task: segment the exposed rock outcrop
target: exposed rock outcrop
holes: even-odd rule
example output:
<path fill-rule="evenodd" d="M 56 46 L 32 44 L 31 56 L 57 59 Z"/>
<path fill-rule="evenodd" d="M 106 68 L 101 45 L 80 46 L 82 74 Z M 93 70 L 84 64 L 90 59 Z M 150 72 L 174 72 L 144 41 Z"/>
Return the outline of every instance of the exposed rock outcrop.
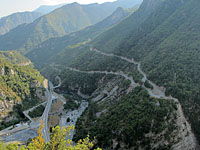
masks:
<path fill-rule="evenodd" d="M 10 72 L 13 76 L 15 73 L 13 69 L 11 69 Z"/>
<path fill-rule="evenodd" d="M 176 141 L 177 139 L 177 143 L 175 143 L 172 147 L 173 150 L 199 150 L 199 146 L 198 145 L 195 137 L 193 133 L 190 125 L 187 121 L 183 113 L 182 108 L 180 104 L 177 99 L 175 99 L 177 102 L 177 118 L 176 123 L 178 127 L 176 136 L 175 137 Z"/>
<path fill-rule="evenodd" d="M 14 104 L 15 104 L 14 100 L 9 101 L 5 100 L 0 100 L 0 122 L 1 120 L 1 119 L 9 116 L 9 111 L 10 113 L 13 109 Z"/>
<path fill-rule="evenodd" d="M 7 118 L 13 117 L 13 115 L 10 115 L 10 112 L 14 111 L 13 110 L 14 105 L 19 104 L 21 104 L 21 101 L 19 97 L 15 98 L 17 99 L 12 99 L 11 101 L 10 97 L 8 101 L 7 94 L 6 96 L 0 88 L 0 122 L 1 122 L 3 118 L 5 122 L 6 121 L 10 121 Z M 37 99 L 42 102 L 47 100 L 47 98 L 45 90 L 43 86 L 43 85 L 38 82 L 35 82 L 31 83 L 31 88 L 34 88 L 35 90 L 34 94 Z M 31 102 L 31 99 L 30 100 Z"/>
<path fill-rule="evenodd" d="M 3 75 L 1 76 L 5 75 L 5 70 L 2 66 L 2 69 L 0 66 L 0 75 Z"/>
<path fill-rule="evenodd" d="M 20 66 L 27 66 L 31 64 L 33 62 L 29 61 L 27 62 L 21 63 Z"/>

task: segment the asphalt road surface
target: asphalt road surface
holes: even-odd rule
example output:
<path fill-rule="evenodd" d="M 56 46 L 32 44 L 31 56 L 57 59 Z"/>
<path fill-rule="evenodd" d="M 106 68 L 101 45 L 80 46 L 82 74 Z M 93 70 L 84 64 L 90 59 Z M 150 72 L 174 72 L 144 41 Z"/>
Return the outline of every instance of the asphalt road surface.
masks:
<path fill-rule="evenodd" d="M 8 136 L 6 135 L 1 138 L 4 142 L 10 142 L 14 141 L 25 142 L 31 138 L 35 138 L 33 137 L 37 136 L 37 134 L 36 130 L 26 129 L 27 130 L 20 131 L 11 135 Z"/>

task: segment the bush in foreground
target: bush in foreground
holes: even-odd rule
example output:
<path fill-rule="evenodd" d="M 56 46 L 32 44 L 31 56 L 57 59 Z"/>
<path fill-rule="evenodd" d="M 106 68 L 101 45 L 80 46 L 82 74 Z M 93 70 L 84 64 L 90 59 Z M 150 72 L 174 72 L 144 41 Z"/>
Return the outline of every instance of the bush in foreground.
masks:
<path fill-rule="evenodd" d="M 49 142 L 45 143 L 42 132 L 43 125 L 42 124 L 38 130 L 38 136 L 33 139 L 31 143 L 27 146 L 18 146 L 18 144 L 9 144 L 9 145 L 2 143 L 0 143 L 0 150 L 88 150 L 92 149 L 94 145 L 93 142 L 90 141 L 89 136 L 86 138 L 82 140 L 79 140 L 77 144 L 74 146 L 72 145 L 74 145 L 71 140 L 65 140 L 66 135 L 69 134 L 71 130 L 74 130 L 74 126 L 73 126 L 66 128 L 61 128 L 58 126 L 54 128 L 53 129 L 51 136 L 51 140 Z M 95 149 L 98 150 L 102 150 L 99 148 Z"/>

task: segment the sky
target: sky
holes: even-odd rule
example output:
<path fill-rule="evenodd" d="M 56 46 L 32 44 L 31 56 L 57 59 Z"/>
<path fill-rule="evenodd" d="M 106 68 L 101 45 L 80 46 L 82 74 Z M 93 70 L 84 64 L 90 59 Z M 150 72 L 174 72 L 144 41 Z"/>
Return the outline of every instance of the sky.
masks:
<path fill-rule="evenodd" d="M 95 3 L 95 2 L 99 3 L 115 1 L 116 0 L 0 0 L 0 18 L 16 12 L 31 11 L 37 8 L 42 5 L 55 5 L 64 3 L 68 3 L 77 2 L 83 4 Z"/>

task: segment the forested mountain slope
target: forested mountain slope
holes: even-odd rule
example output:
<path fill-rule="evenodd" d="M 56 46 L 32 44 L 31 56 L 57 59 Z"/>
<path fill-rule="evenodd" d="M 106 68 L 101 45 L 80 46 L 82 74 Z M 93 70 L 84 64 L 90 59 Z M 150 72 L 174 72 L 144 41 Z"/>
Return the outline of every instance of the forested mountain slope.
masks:
<path fill-rule="evenodd" d="M 129 37 L 125 38 L 119 46 L 117 46 L 111 42 L 117 43 L 115 34 L 106 33 L 100 37 L 93 46 L 101 50 L 113 52 L 122 55 L 141 61 L 144 69 L 147 73 L 150 79 L 162 86 L 166 87 L 166 93 L 175 97 L 178 98 L 182 105 L 185 114 L 188 118 L 197 137 L 200 141 L 200 134 L 199 130 L 200 120 L 195 118 L 200 114 L 199 110 L 200 98 L 199 88 L 200 82 L 198 78 L 199 72 L 199 43 L 200 35 L 199 37 L 200 12 L 199 10 L 200 2 L 196 0 L 187 1 L 173 0 L 174 1 L 166 0 L 164 5 L 154 13 L 137 28 L 134 28 Z M 120 31 L 120 28 L 116 27 L 110 31 Z M 111 38 L 108 40 L 107 36 L 114 36 L 115 38 Z"/>
<path fill-rule="evenodd" d="M 154 82 L 163 87 L 167 95 L 171 95 L 179 100 L 183 108 L 185 116 L 191 124 L 194 134 L 200 142 L 200 134 L 199 130 L 200 120 L 198 117 L 200 114 L 200 105 L 199 107 L 200 99 L 199 87 L 200 83 L 198 78 L 200 67 L 199 50 L 200 14 L 199 10 L 200 2 L 197 0 L 144 0 L 139 10 L 109 30 L 100 35 L 88 44 L 73 48 L 73 50 L 78 51 L 73 60 L 65 63 L 65 66 L 76 68 L 80 70 L 93 71 L 114 71 L 112 72 L 122 71 L 130 74 L 134 79 L 135 68 L 130 66 L 124 62 L 114 58 L 110 54 L 108 58 L 94 52 L 90 51 L 90 47 L 108 53 L 112 53 L 132 59 L 141 62 L 143 70 L 147 73 L 147 77 Z M 108 86 L 108 81 L 117 81 L 110 77 L 106 78 L 103 74 L 99 75 L 96 73 L 91 79 L 90 75 L 85 74 L 76 70 L 65 68 L 64 70 L 60 65 L 52 64 L 52 71 L 54 68 L 54 74 L 59 73 L 62 77 L 65 83 L 62 88 L 65 89 L 82 92 L 89 95 L 96 91 L 99 87 Z M 95 134 L 103 132 L 100 130 L 96 130 L 97 125 L 96 123 Z M 101 102 L 96 105 L 101 108 Z M 87 131 L 81 131 L 81 133 L 87 134 Z M 105 115 L 110 113 L 106 113 L 107 106 L 105 110 Z M 107 102 L 112 104 L 112 100 Z M 107 82 L 102 83 L 105 79 Z"/>
<path fill-rule="evenodd" d="M 65 62 L 68 57 L 73 58 L 68 54 L 72 53 L 71 48 L 75 46 L 76 47 L 80 45 L 85 44 L 92 40 L 93 39 L 101 33 L 110 28 L 114 25 L 118 23 L 130 14 L 133 10 L 124 9 L 120 7 L 115 10 L 112 15 L 109 16 L 103 20 L 94 25 L 88 27 L 84 29 L 59 38 L 53 38 L 46 41 L 39 45 L 29 53 L 26 56 L 33 61 L 37 68 L 41 68 L 48 64 L 49 63 L 53 62 L 57 63 L 60 62 Z M 59 58 L 59 59 L 56 58 L 60 57 Z"/>
<path fill-rule="evenodd" d="M 121 6 L 131 0 L 122 0 L 124 1 L 109 3 L 97 4 L 81 5 L 77 3 L 68 4 L 60 8 L 59 8 L 48 14 L 39 18 L 31 24 L 27 24 L 19 26 L 8 33 L 0 37 L 0 48 L 1 50 L 5 49 L 10 50 L 19 50 L 24 53 L 28 52 L 35 46 L 41 43 L 50 38 L 55 37 L 63 36 L 72 32 L 77 31 L 86 27 L 94 24 L 102 20 L 106 17 L 112 14 L 117 7 Z M 132 2 L 134 4 L 136 3 Z"/>
<path fill-rule="evenodd" d="M 1 18 L 0 19 L 0 35 L 5 34 L 11 30 L 12 29 L 13 29 L 18 26 L 25 23 L 30 23 L 32 22 L 41 16 L 42 14 L 38 12 L 18 12 L 20 13 L 15 13 L 11 15 Z"/>
<path fill-rule="evenodd" d="M 195 0 L 189 1 L 182 1 L 178 0 L 172 1 L 167 0 L 161 9 L 157 10 L 157 13 L 153 13 L 150 18 L 149 18 L 131 33 L 129 37 L 125 38 L 120 46 L 115 47 L 110 43 L 117 40 L 110 38 L 109 42 L 105 42 L 106 37 L 112 34 L 108 32 L 101 36 L 93 46 L 105 51 L 112 51 L 112 52 L 130 57 L 142 62 L 143 66 L 149 77 L 152 80 L 160 85 L 165 87 L 167 94 L 172 95 L 180 100 L 186 115 L 192 124 L 192 127 L 195 132 L 197 137 L 200 137 L 199 127 L 200 121 L 199 119 L 195 119 L 199 114 L 199 109 L 200 97 L 199 88 L 200 82 L 198 78 L 199 72 L 199 37 L 199 21 L 200 13 L 198 9 L 200 5 L 199 1 Z M 110 32 L 114 30 L 120 30 L 120 28 L 116 27 L 110 30 Z"/>
<path fill-rule="evenodd" d="M 82 118 L 78 120 L 76 131 L 76 134 L 74 138 L 75 141 L 82 137 L 85 137 L 85 134 L 89 134 L 93 137 L 95 135 L 98 145 L 105 149 L 118 149 L 122 150 L 139 149 L 154 149 L 158 150 L 163 149 L 169 150 L 174 149 L 184 149 L 188 150 L 189 144 L 193 148 L 189 142 L 182 146 L 178 144 L 182 137 L 178 139 L 176 137 L 180 132 L 184 135 L 183 131 L 178 131 L 180 127 L 177 124 L 177 118 L 176 114 L 177 108 L 176 104 L 170 101 L 163 99 L 158 99 L 152 98 L 141 88 L 135 88 L 134 91 L 121 98 L 114 103 L 115 100 L 111 101 L 109 106 L 103 108 L 104 104 L 107 99 L 101 100 L 97 102 L 92 102 L 89 108 L 84 114 Z M 103 109 L 103 113 L 98 111 Z M 176 146 L 178 145 L 181 147 Z"/>
<path fill-rule="evenodd" d="M 19 121 L 24 119 L 24 117 L 22 111 L 28 108 L 33 106 L 39 102 L 45 100 L 44 88 L 45 84 L 43 86 L 45 78 L 40 75 L 39 71 L 35 70 L 30 63 L 26 63 L 31 61 L 28 59 L 16 52 L 12 51 L 6 51 L 4 52 L 0 52 L 0 117 L 1 129 Z"/>

